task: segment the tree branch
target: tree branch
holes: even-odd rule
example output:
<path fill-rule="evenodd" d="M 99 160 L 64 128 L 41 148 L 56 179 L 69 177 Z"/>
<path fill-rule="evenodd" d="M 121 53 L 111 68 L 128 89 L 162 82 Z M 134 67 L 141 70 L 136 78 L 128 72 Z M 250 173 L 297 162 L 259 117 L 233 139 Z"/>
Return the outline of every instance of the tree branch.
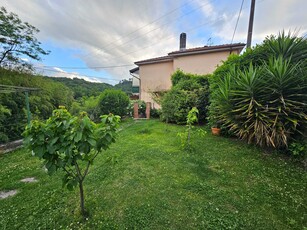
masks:
<path fill-rule="evenodd" d="M 73 171 L 69 171 L 65 166 L 63 168 L 66 173 L 74 177 L 78 177 L 77 176 Z"/>
<path fill-rule="evenodd" d="M 88 162 L 87 165 L 86 169 L 83 175 L 82 180 L 83 181 L 85 177 L 88 173 L 89 168 L 90 164 L 90 162 Z"/>
<path fill-rule="evenodd" d="M 81 183 L 83 180 L 83 178 L 81 172 L 81 171 L 77 162 L 78 161 L 73 162 L 76 164 L 74 164 L 77 172 L 77 175 L 80 180 Z"/>

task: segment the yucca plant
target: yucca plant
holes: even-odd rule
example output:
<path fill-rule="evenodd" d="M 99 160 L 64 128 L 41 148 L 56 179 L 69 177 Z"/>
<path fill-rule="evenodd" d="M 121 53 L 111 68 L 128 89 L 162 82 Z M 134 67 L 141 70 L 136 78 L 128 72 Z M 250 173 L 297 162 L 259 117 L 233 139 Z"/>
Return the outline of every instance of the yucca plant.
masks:
<path fill-rule="evenodd" d="M 267 51 L 263 56 L 262 65 L 259 65 L 259 59 L 255 67 L 251 61 L 249 68 L 237 66 L 229 68 L 228 72 L 224 71 L 225 75 L 219 75 L 213 79 L 211 96 L 210 115 L 220 122 L 231 131 L 240 138 L 261 146 L 267 146 L 277 148 L 286 148 L 290 139 L 297 134 L 302 135 L 307 128 L 307 74 L 306 63 L 307 46 L 306 39 L 287 35 L 283 32 L 277 38 L 273 36 L 266 39 L 263 45 Z"/>

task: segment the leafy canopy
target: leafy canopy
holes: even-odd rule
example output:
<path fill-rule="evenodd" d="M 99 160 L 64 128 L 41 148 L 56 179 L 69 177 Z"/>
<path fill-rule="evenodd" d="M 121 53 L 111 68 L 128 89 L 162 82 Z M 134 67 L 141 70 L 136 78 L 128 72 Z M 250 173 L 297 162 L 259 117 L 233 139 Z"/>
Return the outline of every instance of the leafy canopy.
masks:
<path fill-rule="evenodd" d="M 5 67 L 24 68 L 29 69 L 31 66 L 21 58 L 28 57 L 35 60 L 41 60 L 40 55 L 45 55 L 49 54 L 49 51 L 46 51 L 41 48 L 40 43 L 34 35 L 40 31 L 35 27 L 26 22 L 22 22 L 19 18 L 15 13 L 9 13 L 4 7 L 0 7 L 0 42 L 1 46 L 0 53 L 0 66 Z"/>

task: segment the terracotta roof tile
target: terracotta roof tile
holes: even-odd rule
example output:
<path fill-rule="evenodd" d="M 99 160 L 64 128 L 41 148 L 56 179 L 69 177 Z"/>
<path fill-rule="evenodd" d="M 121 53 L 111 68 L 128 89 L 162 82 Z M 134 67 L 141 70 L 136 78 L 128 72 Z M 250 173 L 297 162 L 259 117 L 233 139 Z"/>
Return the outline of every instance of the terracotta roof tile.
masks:
<path fill-rule="evenodd" d="M 200 51 L 213 51 L 228 48 L 228 49 L 237 48 L 237 49 L 239 48 L 243 49 L 246 44 L 242 43 L 234 43 L 232 44 L 225 44 L 221 45 L 209 46 L 198 47 L 182 50 L 174 51 L 168 54 L 169 55 L 180 54 L 193 52 Z"/>
<path fill-rule="evenodd" d="M 168 53 L 168 55 L 139 61 L 135 62 L 136 65 L 145 64 L 149 64 L 159 62 L 171 61 L 176 56 L 186 55 L 211 52 L 215 52 L 227 50 L 237 50 L 241 51 L 244 47 L 247 44 L 241 43 L 236 43 L 232 44 L 227 44 L 211 46 L 206 46 L 193 48 L 182 50 L 175 51 Z"/>
<path fill-rule="evenodd" d="M 144 64 L 148 62 L 152 63 L 154 62 L 169 61 L 173 59 L 171 56 L 162 56 L 160 57 L 159 57 L 148 59 L 135 62 L 136 65 L 140 64 Z"/>

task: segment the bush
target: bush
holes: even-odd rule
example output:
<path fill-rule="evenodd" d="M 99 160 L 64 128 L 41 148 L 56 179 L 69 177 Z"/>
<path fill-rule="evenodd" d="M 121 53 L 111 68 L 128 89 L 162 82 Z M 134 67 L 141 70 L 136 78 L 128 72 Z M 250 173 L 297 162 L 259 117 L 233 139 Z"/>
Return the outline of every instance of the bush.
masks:
<path fill-rule="evenodd" d="M 106 89 L 99 97 L 99 99 L 98 106 L 100 114 L 110 114 L 108 113 L 116 114 L 120 116 L 124 116 L 127 115 L 129 102 L 129 97 L 123 91 L 119 90 Z"/>
<path fill-rule="evenodd" d="M 276 37 L 272 36 L 267 38 L 262 45 L 258 46 L 253 50 L 249 50 L 245 55 L 239 56 L 232 56 L 220 67 L 215 72 L 213 77 L 210 81 L 210 86 L 211 92 L 210 99 L 211 103 L 210 108 L 210 114 L 211 122 L 219 122 L 230 131 L 240 138 L 261 146 L 266 146 L 276 148 L 286 148 L 291 138 L 295 135 L 304 133 L 307 127 L 307 83 L 306 64 L 307 44 L 306 39 L 294 37 L 283 33 Z M 261 64 L 258 60 L 259 56 L 263 58 Z M 252 61 L 247 67 L 247 61 Z"/>
<path fill-rule="evenodd" d="M 199 75 L 187 74 L 179 70 L 177 70 L 172 76 L 171 80 L 173 84 L 171 90 L 164 95 L 162 101 L 162 106 L 161 117 L 163 121 L 180 124 L 185 124 L 188 113 L 195 106 L 199 111 L 199 118 L 200 122 L 204 122 L 207 115 L 208 98 L 209 94 L 208 85 L 208 77 L 211 75 Z"/>
<path fill-rule="evenodd" d="M 150 111 L 150 117 L 153 118 L 160 118 L 161 114 L 161 110 L 159 109 L 151 108 Z"/>

